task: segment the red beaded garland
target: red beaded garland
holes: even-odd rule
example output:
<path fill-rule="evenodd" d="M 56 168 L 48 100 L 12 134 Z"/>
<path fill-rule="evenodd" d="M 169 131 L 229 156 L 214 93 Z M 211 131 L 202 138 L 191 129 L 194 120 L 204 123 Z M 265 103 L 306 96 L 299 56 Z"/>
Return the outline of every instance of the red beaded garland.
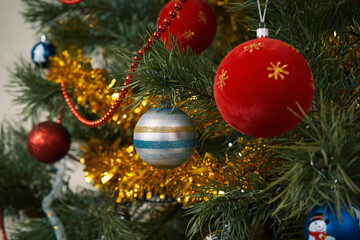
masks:
<path fill-rule="evenodd" d="M 176 18 L 177 14 L 175 10 L 171 10 L 169 13 L 169 18 L 172 19 Z"/>
<path fill-rule="evenodd" d="M 119 95 L 120 98 L 126 97 L 125 96 L 126 93 L 125 92 L 121 92 Z M 125 88 L 126 90 L 127 92 L 127 88 Z"/>
<path fill-rule="evenodd" d="M 164 25 L 160 25 L 158 28 L 158 32 L 162 33 L 166 31 L 166 27 Z"/>
<path fill-rule="evenodd" d="M 176 3 L 174 4 L 174 8 L 176 11 L 180 11 L 182 9 L 182 5 L 180 3 Z"/>
<path fill-rule="evenodd" d="M 127 86 L 131 83 L 131 81 L 127 81 L 122 85 Z"/>
<path fill-rule="evenodd" d="M 151 50 L 150 49 L 150 48 L 149 44 L 145 44 L 144 46 L 144 50 L 147 51 Z"/>
<path fill-rule="evenodd" d="M 137 67 L 138 65 L 138 64 L 133 62 L 132 64 L 131 62 L 131 67 Z"/>
<path fill-rule="evenodd" d="M 100 119 L 94 121 L 90 121 L 81 116 L 79 112 L 75 108 L 69 96 L 66 91 L 66 86 L 63 80 L 61 83 L 61 88 L 64 99 L 73 115 L 84 125 L 90 127 L 96 127 L 105 124 L 115 113 L 119 107 L 122 100 L 125 96 L 128 90 L 128 87 L 122 89 L 120 93 L 118 98 L 116 99 L 114 104 L 108 110 Z M 176 18 L 177 14 L 175 10 L 180 11 L 182 7 L 180 2 L 184 3 L 187 0 L 182 0 L 178 3 L 176 3 L 177 8 L 168 12 L 169 18 L 164 19 L 164 24 L 158 26 L 158 30 L 153 33 L 154 39 L 158 39 L 161 37 L 161 33 L 165 32 L 167 28 L 166 27 L 170 25 L 172 21 L 170 20 Z M 138 56 L 134 56 L 134 62 L 132 62 L 130 67 L 129 72 L 134 72 L 138 66 L 138 62 L 140 61 L 143 56 L 144 52 L 150 51 L 153 44 L 153 39 L 149 38 L 146 44 L 143 45 L 143 49 L 138 49 Z M 131 73 L 126 77 L 126 81 L 122 85 L 127 86 L 132 83 L 132 79 L 133 75 Z M 83 0 L 58 0 L 60 1 L 69 4 L 77 3 Z"/>
<path fill-rule="evenodd" d="M 154 39 L 159 39 L 161 36 L 162 35 L 158 32 L 156 30 L 153 34 Z"/>
<path fill-rule="evenodd" d="M 166 17 L 163 21 L 164 25 L 169 26 L 171 23 L 171 19 L 167 18 Z"/>
<path fill-rule="evenodd" d="M 151 38 L 149 38 L 148 41 L 147 41 L 150 46 L 153 45 L 153 39 Z"/>

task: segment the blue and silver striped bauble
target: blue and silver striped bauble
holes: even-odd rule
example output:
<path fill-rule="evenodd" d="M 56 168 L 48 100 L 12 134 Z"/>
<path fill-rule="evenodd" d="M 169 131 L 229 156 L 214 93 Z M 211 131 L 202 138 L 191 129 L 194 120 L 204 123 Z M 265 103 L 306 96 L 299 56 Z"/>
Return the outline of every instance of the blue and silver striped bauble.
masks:
<path fill-rule="evenodd" d="M 197 141 L 197 135 L 195 126 L 189 116 L 179 109 L 175 108 L 176 109 L 165 107 L 167 108 L 155 108 L 148 111 L 141 117 L 136 125 L 134 132 L 134 144 L 137 153 L 142 160 L 151 166 L 162 169 L 168 169 L 175 168 L 181 165 L 194 154 Z"/>

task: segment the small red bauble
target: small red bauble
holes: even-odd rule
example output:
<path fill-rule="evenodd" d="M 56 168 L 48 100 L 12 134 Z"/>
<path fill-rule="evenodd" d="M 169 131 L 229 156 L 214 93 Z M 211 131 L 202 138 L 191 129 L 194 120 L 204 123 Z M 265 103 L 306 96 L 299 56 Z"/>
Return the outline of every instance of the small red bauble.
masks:
<path fill-rule="evenodd" d="M 67 153 L 70 147 L 70 136 L 67 130 L 61 125 L 57 123 L 53 122 L 41 122 L 32 129 L 29 133 L 27 137 L 27 144 L 28 150 L 31 156 L 40 162 L 47 163 L 52 163 L 59 160 L 64 157 Z"/>
<path fill-rule="evenodd" d="M 170 32 L 177 40 L 177 44 L 185 50 L 188 46 L 197 53 L 200 53 L 210 46 L 216 34 L 217 22 L 215 13 L 211 7 L 201 0 L 192 0 L 185 3 L 184 4 L 181 11 L 177 12 L 176 17 L 172 21 L 170 27 Z M 169 12 L 174 9 L 176 1 L 170 0 L 163 8 L 158 18 L 158 27 L 164 24 L 164 19 L 169 18 Z M 161 40 L 166 43 L 168 48 L 169 31 L 167 28 L 166 31 L 161 34 Z"/>
<path fill-rule="evenodd" d="M 76 4 L 81 2 L 84 0 L 57 0 L 65 4 Z"/>
<path fill-rule="evenodd" d="M 308 111 L 312 102 L 314 87 L 312 74 L 311 70 L 304 57 L 295 49 L 289 45 L 281 41 L 272 39 L 265 37 L 261 37 L 241 44 L 228 53 L 219 66 L 216 74 L 214 86 L 214 94 L 217 106 L 221 114 L 228 124 L 240 132 L 247 135 L 255 137 L 272 137 L 280 135 L 292 129 L 301 121 L 290 109 L 299 115 L 303 116 L 297 104 L 302 108 L 304 112 Z"/>

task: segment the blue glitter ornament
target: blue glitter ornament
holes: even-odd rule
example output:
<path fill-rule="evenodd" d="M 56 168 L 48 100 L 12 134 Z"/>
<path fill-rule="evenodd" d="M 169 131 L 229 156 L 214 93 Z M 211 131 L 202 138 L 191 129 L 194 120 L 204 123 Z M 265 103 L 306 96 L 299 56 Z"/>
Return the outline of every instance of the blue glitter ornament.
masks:
<path fill-rule="evenodd" d="M 148 111 L 141 117 L 136 125 L 134 132 L 134 146 L 139 157 L 148 164 L 154 167 L 162 169 L 168 169 L 175 168 L 181 165 L 194 154 L 197 141 L 197 135 L 195 126 L 189 116 L 179 109 L 166 108 L 155 108 Z"/>
<path fill-rule="evenodd" d="M 45 35 L 42 35 L 41 37 L 41 41 L 34 46 L 31 52 L 31 56 L 32 60 L 36 65 L 40 67 L 47 68 L 49 63 L 49 58 L 50 56 L 54 56 L 56 54 L 56 50 L 55 46 L 48 42 Z"/>
<path fill-rule="evenodd" d="M 354 219 L 349 213 L 342 209 L 341 210 L 341 217 L 342 219 L 341 224 L 335 212 L 335 206 L 330 207 L 325 205 L 322 206 L 317 206 L 310 211 L 305 220 L 304 227 L 304 234 L 306 240 L 360 240 L 360 212 L 357 208 L 353 208 L 355 215 Z"/>

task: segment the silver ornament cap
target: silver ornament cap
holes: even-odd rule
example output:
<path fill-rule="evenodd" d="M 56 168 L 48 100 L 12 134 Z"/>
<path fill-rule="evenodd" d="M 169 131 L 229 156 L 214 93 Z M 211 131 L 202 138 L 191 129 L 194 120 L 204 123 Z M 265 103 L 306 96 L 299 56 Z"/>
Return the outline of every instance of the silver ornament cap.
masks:
<path fill-rule="evenodd" d="M 267 28 L 258 28 L 257 31 L 257 38 L 265 37 L 269 37 L 269 32 Z"/>

